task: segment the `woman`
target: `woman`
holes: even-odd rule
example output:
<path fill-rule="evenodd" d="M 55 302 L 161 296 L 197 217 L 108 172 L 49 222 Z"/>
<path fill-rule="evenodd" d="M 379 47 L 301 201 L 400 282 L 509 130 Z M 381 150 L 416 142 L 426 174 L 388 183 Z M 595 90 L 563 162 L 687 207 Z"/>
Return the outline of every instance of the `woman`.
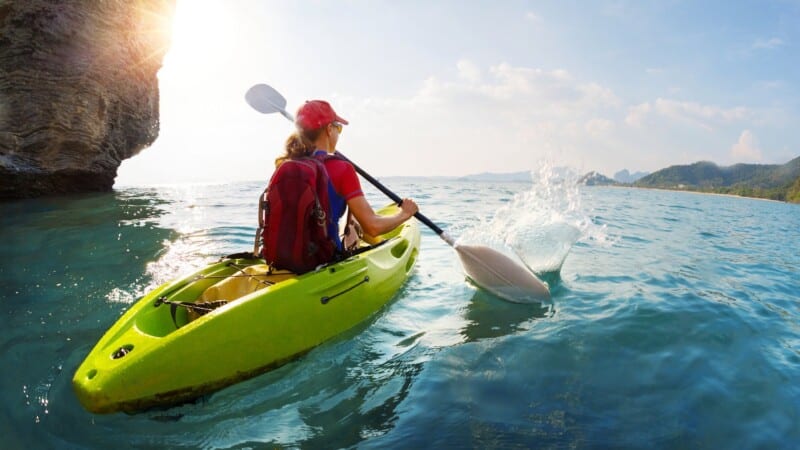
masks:
<path fill-rule="evenodd" d="M 353 165 L 339 157 L 324 158 L 324 164 L 330 180 L 329 189 L 329 197 L 333 222 L 331 233 L 339 250 L 343 250 L 339 237 L 338 224 L 347 207 L 367 235 L 376 236 L 383 234 L 395 228 L 413 216 L 418 210 L 417 204 L 411 199 L 403 199 L 400 212 L 390 216 L 384 216 L 376 214 L 365 198 L 358 178 Z M 297 112 L 295 121 L 298 130 L 286 140 L 285 154 L 276 160 L 276 166 L 288 159 L 293 159 L 310 156 L 326 156 L 335 154 L 336 146 L 344 125 L 349 124 L 346 120 L 338 116 L 328 102 L 320 100 L 312 100 L 305 103 Z"/>

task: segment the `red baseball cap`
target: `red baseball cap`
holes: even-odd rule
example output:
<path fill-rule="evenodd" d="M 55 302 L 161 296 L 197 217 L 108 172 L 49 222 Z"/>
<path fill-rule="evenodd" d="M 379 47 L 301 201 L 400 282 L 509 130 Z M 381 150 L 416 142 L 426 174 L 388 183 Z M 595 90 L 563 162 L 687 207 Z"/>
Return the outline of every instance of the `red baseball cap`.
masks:
<path fill-rule="evenodd" d="M 348 121 L 338 116 L 329 103 L 322 100 L 312 100 L 307 102 L 297 110 L 295 123 L 305 130 L 315 130 L 320 128 L 333 122 L 338 122 L 347 126 Z"/>

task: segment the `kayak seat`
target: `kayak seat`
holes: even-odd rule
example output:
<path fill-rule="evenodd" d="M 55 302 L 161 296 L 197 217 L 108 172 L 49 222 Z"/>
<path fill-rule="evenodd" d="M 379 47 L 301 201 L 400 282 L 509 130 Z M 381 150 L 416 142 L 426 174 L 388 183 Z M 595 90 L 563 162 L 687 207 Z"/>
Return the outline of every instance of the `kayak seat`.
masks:
<path fill-rule="evenodd" d="M 294 273 L 287 271 L 269 271 L 269 266 L 265 264 L 256 264 L 244 268 L 239 271 L 207 288 L 196 301 L 198 304 L 224 301 L 231 302 L 264 288 L 296 276 Z M 192 321 L 201 315 L 189 310 L 189 321 Z"/>
<path fill-rule="evenodd" d="M 206 289 L 202 294 L 199 300 L 205 302 L 225 299 L 232 301 L 240 298 L 251 293 L 288 279 L 296 277 L 294 273 L 284 270 L 270 272 L 270 267 L 266 264 L 257 264 L 246 267 L 237 272 L 232 276 L 222 280 Z"/>

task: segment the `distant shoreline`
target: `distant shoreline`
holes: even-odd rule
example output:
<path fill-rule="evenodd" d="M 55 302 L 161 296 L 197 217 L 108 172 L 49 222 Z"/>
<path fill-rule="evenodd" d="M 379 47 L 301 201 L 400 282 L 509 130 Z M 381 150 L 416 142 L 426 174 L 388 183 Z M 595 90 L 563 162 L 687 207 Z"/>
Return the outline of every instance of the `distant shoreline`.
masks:
<path fill-rule="evenodd" d="M 627 185 L 605 185 L 601 186 L 590 186 L 593 187 L 601 187 L 624 188 L 661 191 L 668 192 L 678 192 L 702 195 L 707 195 L 727 197 L 743 199 L 750 199 L 757 200 L 780 203 L 794 204 L 790 202 L 759 197 L 744 196 L 732 194 L 718 193 L 684 189 L 673 189 L 653 187 L 647 187 Z"/>

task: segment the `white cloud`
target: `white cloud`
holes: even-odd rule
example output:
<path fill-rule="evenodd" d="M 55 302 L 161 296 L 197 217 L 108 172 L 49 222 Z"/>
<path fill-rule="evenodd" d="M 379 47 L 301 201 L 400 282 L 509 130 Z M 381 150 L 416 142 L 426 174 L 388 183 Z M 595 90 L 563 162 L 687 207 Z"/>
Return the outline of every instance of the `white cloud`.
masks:
<path fill-rule="evenodd" d="M 531 22 L 536 23 L 540 23 L 543 21 L 542 20 L 541 16 L 534 12 L 530 11 L 528 11 L 525 16 L 526 19 Z"/>
<path fill-rule="evenodd" d="M 758 88 L 768 90 L 783 89 L 786 85 L 785 81 L 780 80 L 766 80 L 760 81 L 755 83 Z"/>
<path fill-rule="evenodd" d="M 472 94 L 483 96 L 495 102 L 506 102 L 512 104 L 524 104 L 550 116 L 573 116 L 600 108 L 619 106 L 620 101 L 611 90 L 596 83 L 577 81 L 568 71 L 561 69 L 551 70 L 517 67 L 504 63 L 490 67 L 489 72 L 493 78 L 479 86 L 468 87 Z M 464 90 L 463 86 L 448 85 L 446 90 L 459 92 Z"/>
<path fill-rule="evenodd" d="M 628 125 L 637 127 L 642 126 L 646 118 L 652 110 L 651 104 L 648 102 L 640 104 L 628 108 L 628 114 L 626 117 L 625 121 Z"/>
<path fill-rule="evenodd" d="M 655 114 L 679 122 L 686 123 L 710 131 L 719 125 L 730 124 L 750 119 L 755 114 L 750 109 L 743 107 L 726 108 L 710 105 L 705 105 L 695 102 L 689 102 L 658 98 L 652 104 L 648 102 L 631 107 L 625 122 L 633 126 L 641 126 L 648 115 Z"/>
<path fill-rule="evenodd" d="M 756 136 L 749 130 L 743 130 L 737 142 L 731 148 L 731 155 L 735 163 L 736 162 L 758 162 L 763 159 L 761 150 Z"/>
<path fill-rule="evenodd" d="M 618 107 L 622 104 L 621 100 L 615 95 L 611 89 L 602 86 L 596 83 L 586 83 L 578 86 L 578 90 L 583 93 L 586 99 L 594 104 Z"/>
<path fill-rule="evenodd" d="M 578 79 L 567 71 L 514 66 L 504 63 L 483 69 L 467 59 L 457 62 L 458 76 L 448 79 L 429 77 L 416 92 L 404 97 L 374 98 L 367 100 L 336 98 L 337 110 L 348 111 L 348 118 L 354 126 L 343 143 L 343 151 L 374 148 L 377 141 L 385 151 L 356 153 L 352 154 L 368 168 L 383 165 L 380 154 L 403 155 L 388 175 L 408 173 L 423 174 L 457 174 L 531 168 L 538 160 L 556 154 L 564 164 L 591 164 L 581 153 L 611 138 L 615 131 L 613 115 L 618 114 L 622 103 L 610 88 L 597 83 Z M 460 155 L 454 165 L 453 153 Z"/>
<path fill-rule="evenodd" d="M 479 67 L 472 62 L 468 60 L 463 59 L 457 62 L 457 68 L 459 73 L 459 77 L 463 79 L 472 83 L 476 83 L 480 82 L 481 78 L 481 71 Z"/>
<path fill-rule="evenodd" d="M 677 118 L 694 118 L 700 120 L 719 120 L 727 122 L 746 119 L 750 112 L 745 107 L 725 108 L 701 104 L 694 102 L 683 102 L 659 98 L 656 101 L 656 109 L 663 114 L 669 116 Z"/>
<path fill-rule="evenodd" d="M 614 124 L 611 120 L 599 118 L 593 118 L 586 122 L 585 127 L 584 127 L 587 132 L 590 135 L 594 137 L 601 137 L 606 135 L 613 130 Z"/>
<path fill-rule="evenodd" d="M 786 43 L 782 39 L 774 37 L 769 39 L 758 39 L 752 44 L 751 49 L 774 49 L 782 46 Z"/>

